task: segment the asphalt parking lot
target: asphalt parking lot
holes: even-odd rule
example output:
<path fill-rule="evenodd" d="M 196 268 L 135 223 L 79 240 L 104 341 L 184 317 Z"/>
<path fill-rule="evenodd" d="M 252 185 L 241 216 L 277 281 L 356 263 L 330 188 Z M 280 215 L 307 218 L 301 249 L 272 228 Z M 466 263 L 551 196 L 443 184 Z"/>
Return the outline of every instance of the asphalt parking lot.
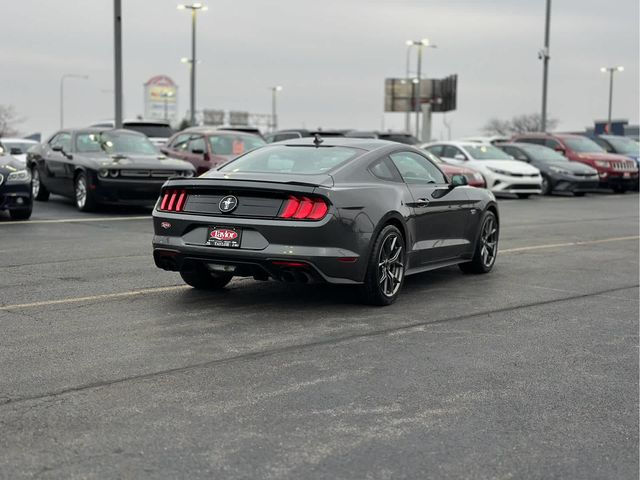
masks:
<path fill-rule="evenodd" d="M 348 288 L 296 287 L 243 279 L 232 282 L 224 292 L 204 294 L 183 286 L 178 275 L 157 270 L 151 258 L 151 222 L 146 211 L 109 210 L 94 214 L 78 214 L 70 202 L 57 198 L 37 206 L 31 221 L 18 223 L 0 217 L 0 477 L 5 478 L 389 478 L 638 478 L 638 194 L 500 200 L 502 223 L 500 253 L 495 270 L 487 276 L 463 276 L 456 267 L 409 278 L 399 302 L 387 308 L 362 307 Z"/>

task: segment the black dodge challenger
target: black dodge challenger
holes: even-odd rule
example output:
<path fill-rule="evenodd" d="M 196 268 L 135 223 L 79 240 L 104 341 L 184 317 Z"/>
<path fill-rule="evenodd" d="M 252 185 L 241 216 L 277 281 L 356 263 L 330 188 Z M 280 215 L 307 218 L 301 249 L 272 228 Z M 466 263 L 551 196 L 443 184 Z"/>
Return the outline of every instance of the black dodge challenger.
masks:
<path fill-rule="evenodd" d="M 416 148 L 379 140 L 316 137 L 275 143 L 247 153 L 197 178 L 168 180 L 153 212 L 155 234 L 153 239 L 154 261 L 159 268 L 179 272 L 186 283 L 199 289 L 220 289 L 235 276 L 251 276 L 257 279 L 307 283 L 316 281 L 358 285 L 366 304 L 389 305 L 397 298 L 406 275 L 457 264 L 464 272 L 485 273 L 492 269 L 498 252 L 499 218 L 494 195 L 487 190 L 468 187 L 463 176 L 455 176 L 450 179 Z"/>
<path fill-rule="evenodd" d="M 25 220 L 31 217 L 32 211 L 32 202 L 30 182 L 31 182 L 31 177 L 29 172 L 25 167 L 24 163 L 5 153 L 0 146 L 0 211 L 7 210 L 11 218 L 15 220 Z"/>
<path fill-rule="evenodd" d="M 145 135 L 127 130 L 118 130 L 103 128 L 89 128 L 77 130 L 62 130 L 53 135 L 48 141 L 30 149 L 27 155 L 27 166 L 32 176 L 32 195 L 38 201 L 47 201 L 51 192 L 74 199 L 78 210 L 90 211 L 102 204 L 153 205 L 164 182 L 171 177 L 192 177 L 195 173 L 193 166 L 186 161 L 170 159 L 161 154 Z"/>

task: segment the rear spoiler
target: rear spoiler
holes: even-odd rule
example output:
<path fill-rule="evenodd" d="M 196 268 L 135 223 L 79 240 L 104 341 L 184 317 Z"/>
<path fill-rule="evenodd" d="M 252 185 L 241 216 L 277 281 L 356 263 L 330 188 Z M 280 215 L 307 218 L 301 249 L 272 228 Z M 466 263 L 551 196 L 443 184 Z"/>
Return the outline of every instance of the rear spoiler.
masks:
<path fill-rule="evenodd" d="M 316 188 L 321 187 L 330 188 L 333 184 L 333 179 L 328 175 L 329 182 L 318 183 L 295 181 L 276 181 L 254 180 L 242 180 L 218 178 L 209 178 L 201 177 L 184 179 L 180 178 L 170 179 L 163 185 L 163 189 L 170 188 L 187 188 L 190 190 L 196 190 L 212 188 L 257 190 L 264 191 L 313 193 Z"/>

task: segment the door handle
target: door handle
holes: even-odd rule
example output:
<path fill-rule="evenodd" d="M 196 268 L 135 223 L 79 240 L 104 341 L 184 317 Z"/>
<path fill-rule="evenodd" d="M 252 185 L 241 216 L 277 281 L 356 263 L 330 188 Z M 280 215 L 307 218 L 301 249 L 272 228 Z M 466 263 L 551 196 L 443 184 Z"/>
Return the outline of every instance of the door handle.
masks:
<path fill-rule="evenodd" d="M 416 205 L 421 206 L 428 206 L 430 202 L 428 199 L 424 198 L 421 198 L 417 199 Z"/>

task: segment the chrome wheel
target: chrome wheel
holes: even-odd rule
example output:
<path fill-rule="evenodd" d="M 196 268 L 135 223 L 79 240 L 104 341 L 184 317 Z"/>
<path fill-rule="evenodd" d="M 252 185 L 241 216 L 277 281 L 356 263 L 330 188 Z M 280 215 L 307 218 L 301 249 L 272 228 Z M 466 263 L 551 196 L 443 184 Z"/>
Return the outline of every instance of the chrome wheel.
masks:
<path fill-rule="evenodd" d="M 32 195 L 35 199 L 37 197 L 40 191 L 40 184 L 39 173 L 37 169 L 38 168 L 33 168 L 32 173 Z"/>
<path fill-rule="evenodd" d="M 77 178 L 76 183 L 75 194 L 77 207 L 81 209 L 85 207 L 86 202 L 87 198 L 87 187 L 85 178 L 82 174 Z"/>
<path fill-rule="evenodd" d="M 498 235 L 498 227 L 495 218 L 492 216 L 488 216 L 485 220 L 482 228 L 480 241 L 481 243 L 481 247 L 480 252 L 483 265 L 488 268 L 492 266 L 495 261 L 497 253 Z"/>
<path fill-rule="evenodd" d="M 404 274 L 404 255 L 403 242 L 400 236 L 394 233 L 390 233 L 385 239 L 380 249 L 378 261 L 378 280 L 381 291 L 385 296 L 390 297 L 394 296 L 398 291 L 401 285 Z"/>

